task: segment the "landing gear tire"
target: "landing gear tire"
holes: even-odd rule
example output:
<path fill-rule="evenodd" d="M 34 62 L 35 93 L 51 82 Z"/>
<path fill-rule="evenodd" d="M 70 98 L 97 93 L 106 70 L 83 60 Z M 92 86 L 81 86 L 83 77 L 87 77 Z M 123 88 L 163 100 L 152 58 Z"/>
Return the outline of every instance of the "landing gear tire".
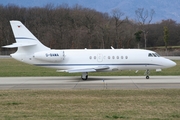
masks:
<path fill-rule="evenodd" d="M 85 78 L 81 77 L 82 79 L 83 80 L 87 80 L 88 79 L 88 75 L 87 74 Z"/>
<path fill-rule="evenodd" d="M 145 72 L 146 78 L 147 79 L 149 79 L 149 76 L 150 72 L 148 68 Z"/>
<path fill-rule="evenodd" d="M 149 79 L 149 76 L 146 76 L 146 79 Z"/>
<path fill-rule="evenodd" d="M 88 73 L 86 72 L 81 74 L 83 75 L 81 76 L 82 80 L 87 80 L 88 78 Z"/>

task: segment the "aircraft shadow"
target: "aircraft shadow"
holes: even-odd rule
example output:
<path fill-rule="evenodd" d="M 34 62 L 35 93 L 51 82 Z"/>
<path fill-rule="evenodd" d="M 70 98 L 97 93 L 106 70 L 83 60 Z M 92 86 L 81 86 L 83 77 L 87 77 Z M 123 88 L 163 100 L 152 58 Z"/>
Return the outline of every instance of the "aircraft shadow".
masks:
<path fill-rule="evenodd" d="M 90 77 L 86 80 L 83 80 L 79 77 L 50 77 L 42 79 L 44 80 L 48 80 L 48 81 L 52 80 L 56 80 L 60 81 L 65 80 L 67 82 L 79 82 L 94 81 L 99 81 L 114 80 L 119 80 L 117 81 L 122 80 L 138 80 L 136 79 L 141 80 L 147 80 L 143 77 L 137 77 L 139 78 L 135 77 L 137 78 L 126 77 L 114 78 L 112 76 L 112 78 L 108 76 L 106 79 L 106 76 L 102 76 L 104 77 Z M 152 77 L 151 79 L 153 79 Z"/>

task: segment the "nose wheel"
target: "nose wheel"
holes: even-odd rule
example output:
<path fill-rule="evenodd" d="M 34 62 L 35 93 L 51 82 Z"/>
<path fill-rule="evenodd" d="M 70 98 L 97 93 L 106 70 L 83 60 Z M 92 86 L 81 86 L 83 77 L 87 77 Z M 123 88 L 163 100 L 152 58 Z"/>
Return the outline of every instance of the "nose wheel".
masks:
<path fill-rule="evenodd" d="M 147 79 L 149 79 L 149 76 L 150 72 L 148 68 L 145 72 L 146 78 Z"/>

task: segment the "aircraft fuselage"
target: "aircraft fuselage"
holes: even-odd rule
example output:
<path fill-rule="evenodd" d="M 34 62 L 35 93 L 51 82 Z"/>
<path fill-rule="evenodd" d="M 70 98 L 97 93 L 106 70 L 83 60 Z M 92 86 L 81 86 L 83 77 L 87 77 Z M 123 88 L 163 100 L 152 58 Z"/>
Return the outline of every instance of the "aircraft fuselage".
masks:
<path fill-rule="evenodd" d="M 51 50 L 25 54 L 19 54 L 19 55 L 15 53 L 11 55 L 14 58 L 20 61 L 38 66 L 48 67 L 60 70 L 65 71 L 69 69 L 94 68 L 103 66 L 107 66 L 110 68 L 106 69 L 100 70 L 98 71 L 103 71 L 124 70 L 136 70 L 159 69 L 168 67 L 172 64 L 174 64 L 174 63 L 167 59 L 159 56 L 154 52 L 149 50 L 131 49 L 99 49 L 101 50 L 95 49 L 71 49 L 69 50 Z M 149 56 L 149 54 L 152 54 L 152 56 Z M 154 53 L 156 56 L 153 55 Z"/>

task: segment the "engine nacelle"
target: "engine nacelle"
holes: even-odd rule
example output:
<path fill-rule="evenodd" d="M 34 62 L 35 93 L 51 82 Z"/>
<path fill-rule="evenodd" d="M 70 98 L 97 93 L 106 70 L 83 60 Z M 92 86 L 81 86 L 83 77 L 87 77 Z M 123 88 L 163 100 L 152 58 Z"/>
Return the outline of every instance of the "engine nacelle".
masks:
<path fill-rule="evenodd" d="M 65 54 L 64 56 L 64 51 L 56 50 L 48 50 L 50 51 L 46 51 L 38 52 L 34 53 L 33 57 L 36 59 L 44 61 L 53 62 L 59 62 L 63 60 L 64 60 Z"/>

